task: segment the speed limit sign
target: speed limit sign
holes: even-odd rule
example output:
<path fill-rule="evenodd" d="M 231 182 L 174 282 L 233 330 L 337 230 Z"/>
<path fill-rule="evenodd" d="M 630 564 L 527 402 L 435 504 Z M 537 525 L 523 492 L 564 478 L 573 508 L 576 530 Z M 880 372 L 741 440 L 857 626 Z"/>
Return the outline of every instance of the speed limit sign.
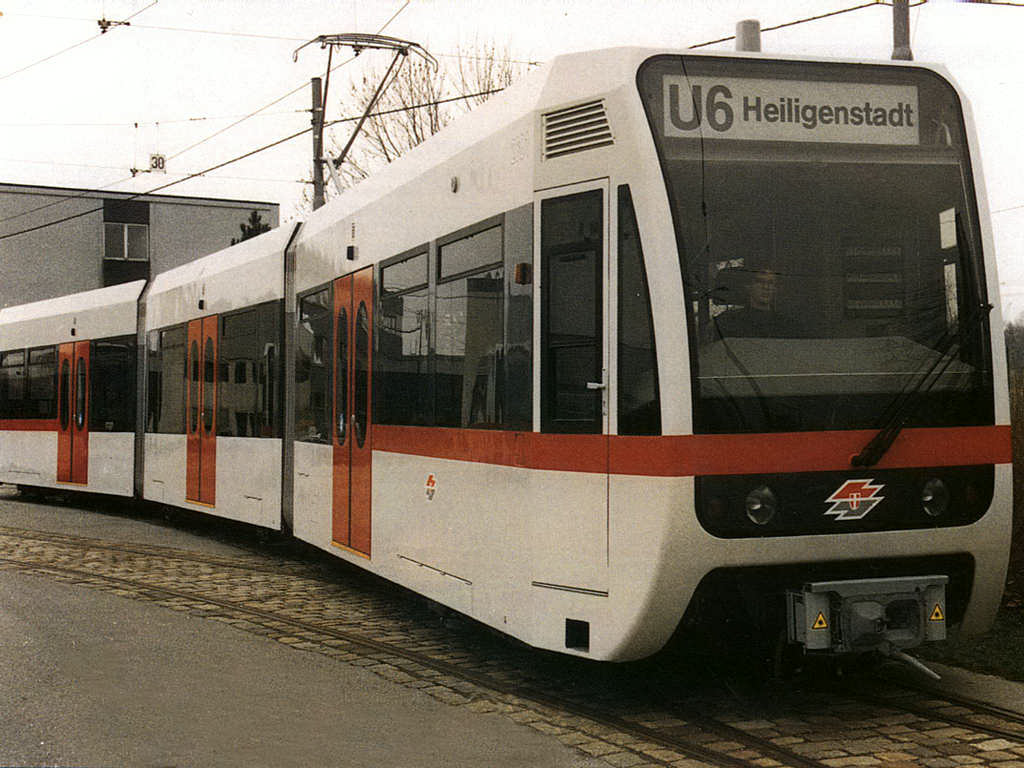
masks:
<path fill-rule="evenodd" d="M 149 168 L 150 172 L 162 173 L 166 173 L 166 156 L 161 154 L 150 154 L 150 159 Z"/>

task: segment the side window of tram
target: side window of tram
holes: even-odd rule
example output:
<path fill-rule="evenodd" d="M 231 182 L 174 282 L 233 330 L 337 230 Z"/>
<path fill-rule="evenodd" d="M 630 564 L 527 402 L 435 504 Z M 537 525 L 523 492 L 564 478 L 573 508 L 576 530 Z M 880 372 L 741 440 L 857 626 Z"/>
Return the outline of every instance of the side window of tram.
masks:
<path fill-rule="evenodd" d="M 491 428 L 503 426 L 504 385 L 503 303 L 504 289 L 504 271 L 502 261 L 502 228 L 498 225 L 440 246 L 435 333 L 435 419 L 438 426 Z"/>
<path fill-rule="evenodd" d="M 375 421 L 385 424 L 428 425 L 433 424 L 432 405 L 432 379 L 430 373 L 430 319 L 428 285 L 428 254 L 424 251 L 381 267 L 379 309 L 376 322 L 377 338 L 376 363 L 380 385 L 375 387 L 374 398 L 376 402 Z"/>
<path fill-rule="evenodd" d="M 186 345 L 187 333 L 184 325 L 172 328 L 150 332 L 148 344 L 149 350 L 148 410 L 146 431 L 152 433 L 185 434 L 185 384 L 187 376 L 186 363 Z"/>
<path fill-rule="evenodd" d="M 26 415 L 32 418 L 55 418 L 57 414 L 56 374 L 57 370 L 57 354 L 55 346 L 49 346 L 28 350 L 26 406 Z"/>
<path fill-rule="evenodd" d="M 23 418 L 26 385 L 25 366 L 25 350 L 13 350 L 0 353 L 0 418 Z"/>
<path fill-rule="evenodd" d="M 277 351 L 279 343 L 281 302 L 270 302 L 222 317 L 218 352 L 219 366 L 217 431 L 220 436 L 254 437 L 279 437 L 277 414 L 279 410 L 277 405 L 279 372 L 277 368 Z"/>
<path fill-rule="evenodd" d="M 51 419 L 57 417 L 56 372 L 56 348 L 52 346 L 23 350 L 14 350 L 0 353 L 0 418 L 15 419 Z"/>
<path fill-rule="evenodd" d="M 618 189 L 618 345 L 617 356 L 618 388 L 617 405 L 619 434 L 648 435 L 661 434 L 661 420 L 656 357 L 650 299 L 641 243 L 629 186 L 621 185 Z"/>
<path fill-rule="evenodd" d="M 580 433 L 601 433 L 602 393 L 589 387 L 588 383 L 602 381 L 602 317 L 603 191 L 593 190 L 577 194 L 542 201 L 541 216 L 542 319 L 541 336 L 541 427 L 544 432 Z"/>
<path fill-rule="evenodd" d="M 134 335 L 115 338 L 92 341 L 90 356 L 91 375 L 89 379 L 90 390 L 89 427 L 91 431 L 123 432 L 133 432 L 135 428 L 136 381 L 135 376 L 136 344 Z"/>
<path fill-rule="evenodd" d="M 332 289 L 328 286 L 318 291 L 300 298 L 298 324 L 296 332 L 295 413 L 295 439 L 306 442 L 330 443 L 333 396 L 331 389 L 331 371 L 333 355 Z"/>

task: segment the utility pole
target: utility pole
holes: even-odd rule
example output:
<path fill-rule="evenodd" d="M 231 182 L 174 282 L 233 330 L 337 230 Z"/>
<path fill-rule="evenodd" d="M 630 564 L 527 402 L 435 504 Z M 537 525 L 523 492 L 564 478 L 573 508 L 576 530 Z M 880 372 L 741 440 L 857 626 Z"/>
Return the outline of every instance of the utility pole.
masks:
<path fill-rule="evenodd" d="M 312 101 L 312 122 L 313 158 L 313 209 L 315 210 L 323 206 L 325 202 L 325 189 L 323 167 L 324 108 L 321 90 L 321 78 L 315 77 L 311 79 Z"/>
<path fill-rule="evenodd" d="M 894 46 L 891 58 L 895 60 L 913 61 L 913 57 L 910 45 L 909 24 L 909 5 L 908 0 L 893 0 L 893 40 Z"/>

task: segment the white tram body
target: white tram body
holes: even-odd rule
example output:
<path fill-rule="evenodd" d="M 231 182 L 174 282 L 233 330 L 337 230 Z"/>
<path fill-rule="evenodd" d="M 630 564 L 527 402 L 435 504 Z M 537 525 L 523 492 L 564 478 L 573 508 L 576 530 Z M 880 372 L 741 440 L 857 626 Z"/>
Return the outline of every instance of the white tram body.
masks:
<path fill-rule="evenodd" d="M 143 498 L 187 508 L 277 530 L 281 525 L 281 479 L 282 441 L 273 426 L 280 417 L 272 390 L 279 377 L 279 360 L 274 360 L 280 334 L 279 321 L 284 288 L 283 255 L 293 230 L 282 227 L 156 276 L 147 290 L 144 305 L 147 348 L 162 352 L 160 370 L 151 365 L 150 378 L 160 383 L 150 386 L 146 431 Z M 215 355 L 207 359 L 202 348 L 208 338 L 214 343 Z M 216 374 L 217 389 L 207 387 L 210 374 Z"/>
<path fill-rule="evenodd" d="M 728 627 L 742 616 L 812 650 L 846 652 L 913 645 L 945 636 L 947 621 L 972 634 L 990 626 L 1001 596 L 1009 548 L 1011 511 L 1009 420 L 1001 320 L 992 239 L 969 109 L 941 68 L 913 63 L 819 61 L 620 48 L 559 57 L 307 218 L 155 278 L 143 299 L 147 368 L 144 498 L 292 532 L 295 536 L 536 647 L 603 660 L 632 660 L 658 651 L 678 628 Z M 0 351 L 37 342 L 9 343 L 20 309 L 0 314 Z"/>
<path fill-rule="evenodd" d="M 0 310 L 0 360 L 5 372 L 5 395 L 13 401 L 12 392 L 17 392 L 21 411 L 7 412 L 0 420 L 0 482 L 43 487 L 72 487 L 83 491 L 132 497 L 135 454 L 135 398 L 125 404 L 118 389 L 134 392 L 135 338 L 137 331 L 137 303 L 145 282 L 137 281 Z M 99 369 L 106 372 L 105 382 L 86 374 Z M 62 378 L 57 368 L 67 360 L 69 375 Z M 114 373 L 127 368 L 129 379 Z M 88 361 L 92 364 L 79 366 L 79 360 Z M 79 367 L 84 379 L 77 379 Z"/>

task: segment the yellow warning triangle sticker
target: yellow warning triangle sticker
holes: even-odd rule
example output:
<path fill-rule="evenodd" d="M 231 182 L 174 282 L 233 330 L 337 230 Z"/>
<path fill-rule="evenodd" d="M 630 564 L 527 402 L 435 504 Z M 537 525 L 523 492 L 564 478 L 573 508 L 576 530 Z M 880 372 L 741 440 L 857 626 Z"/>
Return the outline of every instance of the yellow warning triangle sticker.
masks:
<path fill-rule="evenodd" d="M 939 604 L 936 604 L 932 613 L 929 618 L 930 621 L 944 621 L 945 619 L 944 614 Z"/>
<path fill-rule="evenodd" d="M 828 622 L 824 616 L 823 612 L 819 612 L 811 628 L 815 630 L 828 629 Z"/>

